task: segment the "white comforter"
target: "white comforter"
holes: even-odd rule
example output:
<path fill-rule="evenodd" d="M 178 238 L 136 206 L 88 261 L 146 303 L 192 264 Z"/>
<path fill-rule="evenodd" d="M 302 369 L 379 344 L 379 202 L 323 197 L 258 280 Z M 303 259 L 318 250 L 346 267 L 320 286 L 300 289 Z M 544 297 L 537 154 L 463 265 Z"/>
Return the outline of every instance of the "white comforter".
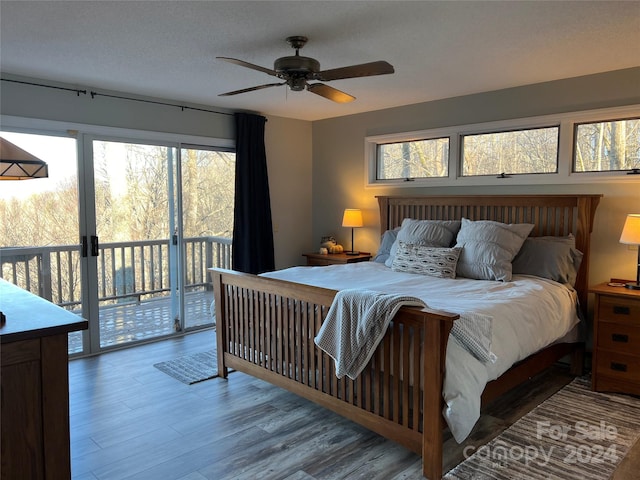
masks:
<path fill-rule="evenodd" d="M 491 349 L 497 358 L 495 362 L 482 363 L 461 346 L 452 336 L 449 340 L 446 359 L 446 370 L 443 392 L 445 403 L 444 416 L 455 439 L 460 443 L 468 436 L 480 415 L 480 398 L 487 382 L 497 378 L 514 364 L 564 336 L 578 323 L 575 294 L 559 283 L 532 276 L 514 275 L 512 282 L 481 281 L 461 278 L 445 279 L 394 271 L 382 264 L 371 261 L 351 264 L 316 267 L 295 267 L 265 274 L 269 277 L 338 290 L 357 287 L 381 292 L 415 296 L 421 299 L 431 308 L 457 313 L 474 312 L 488 315 L 493 318 L 492 342 Z"/>

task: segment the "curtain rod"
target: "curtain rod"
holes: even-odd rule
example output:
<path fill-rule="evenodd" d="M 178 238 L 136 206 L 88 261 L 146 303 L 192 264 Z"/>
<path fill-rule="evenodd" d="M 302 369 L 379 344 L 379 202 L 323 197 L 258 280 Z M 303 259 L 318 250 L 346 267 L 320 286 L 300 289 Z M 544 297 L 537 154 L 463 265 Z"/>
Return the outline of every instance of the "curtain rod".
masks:
<path fill-rule="evenodd" d="M 86 90 L 82 90 L 70 88 L 56 86 L 37 83 L 22 81 L 2 78 L 0 80 L 13 83 L 17 83 L 26 85 L 42 87 L 74 92 L 76 93 L 78 97 L 82 94 L 86 95 L 87 91 Z"/>
<path fill-rule="evenodd" d="M 191 110 L 224 115 L 233 116 L 233 113 L 223 112 L 212 110 L 164 102 L 140 99 L 130 97 L 107 94 L 91 91 L 90 95 L 93 100 L 96 96 L 100 96 L 124 100 L 140 102 L 160 105 L 180 108 L 182 111 L 187 110 Z M 87 95 L 87 90 L 76 89 L 44 84 L 1 78 L 0 80 L 8 82 L 16 83 L 33 86 L 56 89 L 67 91 L 75 92 L 78 97 L 82 94 Z"/>
<path fill-rule="evenodd" d="M 93 100 L 97 96 L 119 99 L 123 100 L 134 101 L 159 105 L 168 106 L 179 108 L 183 111 L 186 109 L 189 110 L 199 111 L 216 114 L 233 116 L 233 113 L 223 112 L 212 110 L 193 107 L 182 105 L 150 100 L 140 99 L 135 98 L 116 95 L 106 94 L 100 93 L 95 91 L 91 91 L 90 95 Z"/>

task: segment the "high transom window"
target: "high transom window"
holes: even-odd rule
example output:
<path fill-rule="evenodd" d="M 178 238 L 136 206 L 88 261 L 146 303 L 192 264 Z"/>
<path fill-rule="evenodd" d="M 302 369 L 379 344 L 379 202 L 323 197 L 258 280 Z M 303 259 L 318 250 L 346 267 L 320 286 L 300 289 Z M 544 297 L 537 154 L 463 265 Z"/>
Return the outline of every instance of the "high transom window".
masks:
<path fill-rule="evenodd" d="M 618 171 L 640 169 L 640 118 L 583 123 L 575 125 L 573 172 L 595 172 Z"/>
<path fill-rule="evenodd" d="M 365 187 L 390 186 L 402 187 L 498 185 L 541 185 L 602 182 L 640 182 L 640 104 L 596 110 L 559 113 L 550 115 L 453 126 L 417 131 L 370 136 L 365 138 Z"/>
<path fill-rule="evenodd" d="M 428 139 L 382 144 L 378 145 L 376 177 L 379 180 L 386 180 L 443 177 L 448 177 L 449 153 L 449 138 Z"/>
<path fill-rule="evenodd" d="M 462 176 L 468 176 L 530 174 L 555 173 L 558 169 L 558 146 L 559 126 L 550 127 L 465 135 L 462 136 Z"/>

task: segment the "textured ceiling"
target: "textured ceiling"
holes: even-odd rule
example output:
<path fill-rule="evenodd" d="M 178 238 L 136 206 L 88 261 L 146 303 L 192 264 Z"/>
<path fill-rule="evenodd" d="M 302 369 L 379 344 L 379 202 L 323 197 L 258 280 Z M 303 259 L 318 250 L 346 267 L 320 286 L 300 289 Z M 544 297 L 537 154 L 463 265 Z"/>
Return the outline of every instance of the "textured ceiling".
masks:
<path fill-rule="evenodd" d="M 103 89 L 300 119 L 315 120 L 450 97 L 638 66 L 640 62 L 640 1 L 469 1 L 276 1 L 99 1 L 0 1 L 0 66 L 2 73 L 70 83 L 82 88 Z M 272 76 L 214 59 L 218 56 L 230 56 L 272 69 L 274 59 L 294 53 L 283 39 L 291 35 L 306 35 L 310 41 L 301 53 L 319 60 L 323 70 L 384 59 L 394 66 L 396 74 L 334 81 L 327 83 L 358 98 L 350 104 L 336 104 L 309 92 L 293 92 L 282 86 L 229 97 L 218 97 L 218 93 L 275 82 Z"/>

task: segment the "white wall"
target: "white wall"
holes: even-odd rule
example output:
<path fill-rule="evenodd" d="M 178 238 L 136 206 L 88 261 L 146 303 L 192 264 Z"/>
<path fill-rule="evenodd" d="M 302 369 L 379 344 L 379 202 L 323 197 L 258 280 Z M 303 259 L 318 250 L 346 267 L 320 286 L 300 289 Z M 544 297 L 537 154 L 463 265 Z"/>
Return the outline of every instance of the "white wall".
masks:
<path fill-rule="evenodd" d="M 310 248 L 312 236 L 311 220 L 312 184 L 312 145 L 311 140 L 312 130 L 310 122 L 268 116 L 265 133 L 265 141 L 268 163 L 276 265 L 277 269 L 303 264 L 303 258 L 301 254 Z"/>
<path fill-rule="evenodd" d="M 379 214 L 375 195 L 456 194 L 599 193 L 604 195 L 596 214 L 594 232 L 592 238 L 592 258 L 590 268 L 590 283 L 594 284 L 607 280 L 611 277 L 634 278 L 636 253 L 618 242 L 626 213 L 640 213 L 640 183 L 618 183 L 572 185 L 509 187 L 491 187 L 385 188 L 365 189 L 364 184 L 364 140 L 366 136 L 430 129 L 439 127 L 469 124 L 601 108 L 640 104 L 640 68 L 630 69 L 442 100 L 314 122 L 313 127 L 313 230 L 314 249 L 318 244 L 322 235 L 335 234 L 339 243 L 350 244 L 350 229 L 340 227 L 343 208 L 362 208 L 366 227 L 356 230 L 355 237 L 356 249 L 375 252 L 379 243 Z"/>
<path fill-rule="evenodd" d="M 234 138 L 233 117 L 188 109 L 182 110 L 176 107 L 98 96 L 91 98 L 91 86 L 60 84 L 52 81 L 13 76 L 3 73 L 2 78 L 26 81 L 82 90 L 86 90 L 87 94 L 77 95 L 73 92 L 4 81 L 0 82 L 0 112 L 5 115 L 73 123 L 114 127 L 128 129 L 230 139 Z M 100 90 L 102 93 L 183 105 L 226 112 L 225 110 L 208 106 L 189 104 L 163 99 L 148 98 L 121 92 L 112 92 Z"/>

